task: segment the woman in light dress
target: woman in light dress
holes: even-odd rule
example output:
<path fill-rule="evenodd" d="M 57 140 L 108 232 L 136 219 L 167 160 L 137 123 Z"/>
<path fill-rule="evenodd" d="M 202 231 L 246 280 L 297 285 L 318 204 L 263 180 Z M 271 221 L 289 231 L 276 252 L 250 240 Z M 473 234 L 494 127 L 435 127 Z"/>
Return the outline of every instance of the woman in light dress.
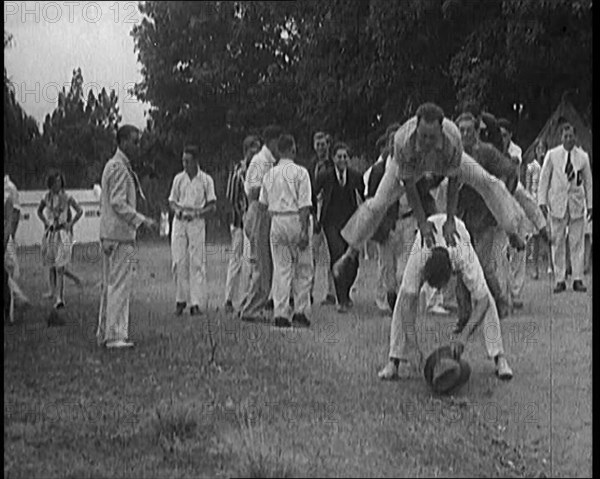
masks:
<path fill-rule="evenodd" d="M 64 279 L 66 266 L 71 262 L 73 243 L 73 226 L 81 218 L 83 211 L 75 199 L 64 191 L 65 183 L 64 176 L 59 171 L 48 176 L 47 184 L 49 190 L 40 202 L 37 213 L 45 228 L 42 240 L 42 256 L 45 266 L 49 267 L 49 275 L 50 291 L 44 296 L 55 299 L 54 308 L 59 309 L 64 308 Z M 75 209 L 75 217 L 72 217 L 71 208 Z"/>

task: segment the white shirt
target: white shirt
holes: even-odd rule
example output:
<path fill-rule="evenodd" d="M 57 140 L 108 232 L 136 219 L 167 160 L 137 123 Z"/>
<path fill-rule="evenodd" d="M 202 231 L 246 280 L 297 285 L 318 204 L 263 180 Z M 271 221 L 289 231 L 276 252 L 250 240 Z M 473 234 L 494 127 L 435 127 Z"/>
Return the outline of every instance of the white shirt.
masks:
<path fill-rule="evenodd" d="M 282 158 L 264 177 L 259 196 L 259 202 L 267 206 L 269 211 L 273 213 L 294 213 L 305 207 L 312 207 L 312 193 L 309 173 L 307 169 L 295 163 L 290 159 L 286 159 Z"/>
<path fill-rule="evenodd" d="M 522 162 L 522 149 L 517 145 L 513 142 L 511 141 L 508 147 L 508 154 L 511 156 L 517 157 L 520 165 Z"/>
<path fill-rule="evenodd" d="M 13 203 L 13 208 L 20 210 L 19 195 L 18 190 L 15 184 L 10 180 L 9 175 L 4 175 L 4 203 L 10 197 Z"/>
<path fill-rule="evenodd" d="M 480 299 L 488 294 L 488 288 L 481 265 L 471 243 L 470 235 L 461 219 L 455 218 L 457 232 L 460 237 L 457 241 L 456 247 L 448 247 L 443 236 L 442 228 L 446 220 L 446 214 L 435 214 L 427 219 L 434 224 L 437 231 L 434 233 L 436 246 L 441 246 L 448 249 L 453 271 L 461 274 L 465 285 L 470 292 L 473 299 Z M 431 255 L 431 251 L 424 243 L 421 247 L 421 234 L 418 230 L 405 270 L 400 290 L 406 293 L 418 295 L 424 282 L 423 275 L 424 266 L 427 260 Z"/>
<path fill-rule="evenodd" d="M 216 201 L 214 182 L 211 176 L 204 172 L 199 168 L 198 173 L 192 180 L 184 170 L 174 177 L 171 192 L 169 198 L 169 202 L 175 202 L 179 207 L 198 208 L 203 208 L 208 203 L 212 201 Z"/>
<path fill-rule="evenodd" d="M 247 169 L 244 184 L 244 189 L 247 196 L 248 196 L 252 188 L 261 188 L 264 176 L 275 165 L 276 160 L 265 144 L 262 148 L 256 155 L 254 155 L 249 164 Z"/>

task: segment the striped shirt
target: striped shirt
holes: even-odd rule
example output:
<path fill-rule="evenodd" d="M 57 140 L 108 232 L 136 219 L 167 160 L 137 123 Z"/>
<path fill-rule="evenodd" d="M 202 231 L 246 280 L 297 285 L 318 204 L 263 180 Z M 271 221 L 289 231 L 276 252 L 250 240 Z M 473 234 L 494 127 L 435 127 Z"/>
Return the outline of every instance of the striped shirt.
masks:
<path fill-rule="evenodd" d="M 229 174 L 226 190 L 226 196 L 231 205 L 233 210 L 233 214 L 231 219 L 231 223 L 234 227 L 241 228 L 243 227 L 243 217 L 248 205 L 247 198 L 244 190 L 245 166 L 245 162 L 243 161 L 236 164 Z"/>

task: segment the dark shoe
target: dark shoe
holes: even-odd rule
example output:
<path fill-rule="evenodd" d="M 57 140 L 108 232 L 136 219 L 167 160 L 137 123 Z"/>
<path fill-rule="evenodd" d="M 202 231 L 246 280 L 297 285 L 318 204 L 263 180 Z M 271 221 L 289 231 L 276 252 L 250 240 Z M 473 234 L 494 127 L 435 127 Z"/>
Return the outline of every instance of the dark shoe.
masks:
<path fill-rule="evenodd" d="M 294 306 L 294 300 L 291 296 L 289 302 L 289 305 L 293 310 Z"/>
<path fill-rule="evenodd" d="M 334 305 L 336 304 L 336 300 L 335 296 L 331 295 L 327 295 L 323 301 L 322 300 L 321 305 Z"/>
<path fill-rule="evenodd" d="M 177 302 L 176 305 L 175 315 L 177 316 L 181 316 L 187 305 L 186 302 Z"/>
<path fill-rule="evenodd" d="M 272 299 L 269 299 L 265 305 L 264 308 L 265 310 L 272 311 L 274 308 L 274 303 Z"/>
<path fill-rule="evenodd" d="M 516 309 L 522 309 L 524 305 L 525 304 L 521 301 L 513 301 L 513 308 Z"/>
<path fill-rule="evenodd" d="M 586 292 L 587 290 L 586 286 L 584 286 L 583 282 L 580 280 L 575 280 L 573 283 L 573 290 L 577 292 Z"/>
<path fill-rule="evenodd" d="M 292 319 L 292 323 L 294 326 L 303 327 L 308 327 L 310 326 L 310 322 L 306 316 L 302 313 L 297 313 L 293 315 Z"/>
<path fill-rule="evenodd" d="M 314 303 L 314 299 L 312 295 L 310 297 L 310 302 L 312 306 Z"/>
<path fill-rule="evenodd" d="M 554 287 L 554 293 L 560 293 L 566 291 L 566 283 L 564 282 L 558 282 L 556 285 L 555 289 Z"/>
<path fill-rule="evenodd" d="M 349 311 L 350 307 L 349 307 L 348 303 L 342 303 L 337 306 L 337 312 L 341 314 L 345 314 Z"/>
<path fill-rule="evenodd" d="M 203 314 L 200 310 L 199 306 L 195 305 L 190 308 L 190 315 L 193 316 L 201 315 Z"/>
<path fill-rule="evenodd" d="M 241 316 L 240 319 L 242 321 L 252 323 L 256 322 L 258 318 L 250 316 Z"/>
<path fill-rule="evenodd" d="M 274 318 L 275 327 L 279 327 L 286 328 L 291 326 L 291 325 L 290 321 L 286 318 L 282 317 L 278 317 Z"/>
<path fill-rule="evenodd" d="M 234 308 L 232 303 L 229 299 L 225 304 L 224 307 L 225 313 L 230 314 L 234 313 Z"/>

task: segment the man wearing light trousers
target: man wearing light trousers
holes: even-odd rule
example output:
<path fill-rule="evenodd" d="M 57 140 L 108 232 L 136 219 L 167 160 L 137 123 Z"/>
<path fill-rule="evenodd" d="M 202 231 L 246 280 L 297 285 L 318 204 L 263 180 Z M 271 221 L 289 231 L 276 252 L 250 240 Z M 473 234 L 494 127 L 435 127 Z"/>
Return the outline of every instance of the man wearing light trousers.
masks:
<path fill-rule="evenodd" d="M 197 146 L 185 146 L 182 158 L 184 170 L 175 176 L 169 198 L 169 203 L 175 214 L 172 231 L 171 242 L 172 266 L 176 285 L 176 316 L 181 315 L 190 301 L 190 316 L 204 314 L 208 304 L 206 273 L 206 230 L 205 217 L 216 210 L 216 199 L 213 179 L 199 167 L 199 152 Z"/>
<path fill-rule="evenodd" d="M 117 149 L 115 154 L 106 164 L 102 174 L 101 186 L 102 188 L 101 199 L 100 238 L 102 253 L 102 287 L 98 326 L 96 335 L 98 344 L 109 349 L 127 348 L 134 345 L 128 338 L 129 328 L 129 306 L 133 277 L 133 267 L 138 260 L 136 252 L 136 233 L 139 226 L 154 227 L 156 222 L 136 211 L 136 191 L 144 198 L 137 175 L 133 172 L 129 158 L 134 157 L 139 147 L 140 135 L 139 130 L 131 125 L 123 125 L 117 132 Z"/>

